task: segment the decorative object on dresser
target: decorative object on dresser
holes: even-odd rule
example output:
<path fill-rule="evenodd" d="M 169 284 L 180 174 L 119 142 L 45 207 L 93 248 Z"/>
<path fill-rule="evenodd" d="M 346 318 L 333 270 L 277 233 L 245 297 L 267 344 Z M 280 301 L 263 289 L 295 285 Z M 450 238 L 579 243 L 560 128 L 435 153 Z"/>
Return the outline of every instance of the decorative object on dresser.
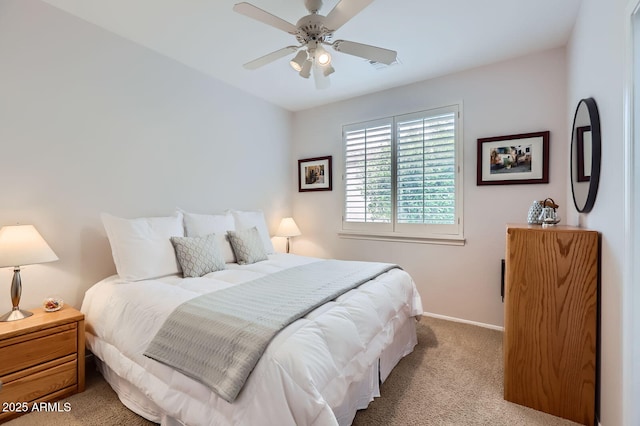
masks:
<path fill-rule="evenodd" d="M 597 376 L 599 341 L 599 234 L 595 231 L 566 226 L 544 227 L 533 225 L 508 225 L 506 239 L 505 323 L 504 332 L 504 396 L 506 400 L 587 425 L 595 424 L 599 380 Z"/>
<path fill-rule="evenodd" d="M 540 215 L 542 212 L 542 205 L 539 201 L 535 200 L 534 200 L 528 211 L 527 222 L 529 224 L 541 224 L 540 219 Z"/>
<path fill-rule="evenodd" d="M 282 220 L 276 233 L 276 237 L 286 237 L 286 253 L 290 253 L 290 237 L 300 236 L 301 234 L 300 230 L 292 217 L 286 217 L 282 219 Z"/>
<path fill-rule="evenodd" d="M 542 212 L 540 213 L 539 220 L 543 227 L 548 226 L 553 226 L 559 223 L 561 219 L 557 212 L 558 205 L 550 197 L 541 202 L 542 206 Z"/>
<path fill-rule="evenodd" d="M 546 198 L 545 200 L 533 202 L 529 209 L 527 219 L 527 223 L 531 225 L 535 224 L 542 225 L 554 225 L 560 222 L 560 217 L 557 213 L 558 206 L 552 198 Z"/>
<path fill-rule="evenodd" d="M 529 133 L 477 139 L 477 185 L 529 184 L 549 183 L 549 145 L 550 131 Z"/>
<path fill-rule="evenodd" d="M 0 403 L 2 407 L 0 414 L 0 423 L 17 416 L 40 408 L 42 403 L 48 403 L 85 390 L 85 354 L 84 315 L 73 308 L 67 307 L 56 312 L 45 312 L 43 308 L 34 309 L 33 315 L 21 321 L 8 323 L 0 323 L 0 381 L 3 385 L 0 389 Z M 67 410 L 72 407 L 57 406 L 48 404 L 46 409 Z"/>
<path fill-rule="evenodd" d="M 22 319 L 31 316 L 31 312 L 19 309 L 19 303 L 21 296 L 21 285 L 20 266 L 54 261 L 59 259 L 33 225 L 16 225 L 14 226 L 5 226 L 0 229 L 0 267 L 14 267 L 14 272 L 11 289 L 12 311 L 0 317 L 0 322 L 12 321 Z"/>
<path fill-rule="evenodd" d="M 299 192 L 316 191 L 332 191 L 332 179 L 331 175 L 332 167 L 332 156 L 324 156 L 326 157 L 321 157 L 302 159 L 298 160 L 298 170 Z"/>

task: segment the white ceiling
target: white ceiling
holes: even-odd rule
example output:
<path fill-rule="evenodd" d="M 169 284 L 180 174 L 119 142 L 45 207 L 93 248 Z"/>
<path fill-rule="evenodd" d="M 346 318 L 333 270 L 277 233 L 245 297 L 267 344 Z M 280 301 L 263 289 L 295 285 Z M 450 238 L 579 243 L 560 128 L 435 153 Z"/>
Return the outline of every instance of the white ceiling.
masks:
<path fill-rule="evenodd" d="M 396 50 L 401 64 L 378 70 L 363 59 L 332 51 L 335 73 L 331 75 L 331 88 L 316 90 L 313 79 L 303 79 L 290 69 L 288 56 L 254 71 L 244 70 L 242 64 L 283 47 L 298 44 L 293 36 L 234 12 L 231 7 L 241 0 L 42 0 L 56 7 L 252 94 L 292 111 L 300 110 L 356 96 L 402 85 L 538 51 L 566 45 L 582 0 L 376 0 L 335 33 L 334 39 L 343 39 Z M 252 4 L 294 24 L 307 13 L 303 0 L 247 0 Z M 339 0 L 326 0 L 320 13 L 326 16 Z"/>

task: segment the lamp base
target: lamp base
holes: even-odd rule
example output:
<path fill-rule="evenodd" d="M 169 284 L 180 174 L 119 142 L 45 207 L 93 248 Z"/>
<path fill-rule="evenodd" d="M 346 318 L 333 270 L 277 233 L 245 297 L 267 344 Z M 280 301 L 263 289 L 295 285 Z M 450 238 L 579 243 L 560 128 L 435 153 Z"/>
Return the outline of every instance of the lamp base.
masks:
<path fill-rule="evenodd" d="M 6 322 L 18 320 L 26 318 L 32 315 L 33 315 L 33 313 L 25 310 L 18 309 L 14 309 L 8 313 L 1 316 L 0 318 L 0 322 Z"/>

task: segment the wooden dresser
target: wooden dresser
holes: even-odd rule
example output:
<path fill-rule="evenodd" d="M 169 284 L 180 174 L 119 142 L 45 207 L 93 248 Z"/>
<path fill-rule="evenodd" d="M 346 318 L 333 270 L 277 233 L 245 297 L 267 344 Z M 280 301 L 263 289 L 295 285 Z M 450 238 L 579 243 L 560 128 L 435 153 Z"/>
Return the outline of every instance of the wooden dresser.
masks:
<path fill-rule="evenodd" d="M 23 320 L 0 323 L 0 380 L 2 384 L 0 390 L 0 423 L 12 418 L 33 410 L 33 405 L 37 402 L 51 402 L 84 390 L 85 378 L 84 354 L 85 350 L 84 331 L 84 314 L 70 307 L 65 307 L 58 312 L 47 313 L 41 308 L 30 310 L 35 314 Z M 66 409 L 53 404 L 37 406 L 50 411 Z"/>
<path fill-rule="evenodd" d="M 599 233 L 585 229 L 565 226 L 543 227 L 539 225 L 508 225 L 506 241 L 504 360 L 504 396 L 506 400 L 587 425 L 594 425 L 596 407 L 598 331 Z"/>

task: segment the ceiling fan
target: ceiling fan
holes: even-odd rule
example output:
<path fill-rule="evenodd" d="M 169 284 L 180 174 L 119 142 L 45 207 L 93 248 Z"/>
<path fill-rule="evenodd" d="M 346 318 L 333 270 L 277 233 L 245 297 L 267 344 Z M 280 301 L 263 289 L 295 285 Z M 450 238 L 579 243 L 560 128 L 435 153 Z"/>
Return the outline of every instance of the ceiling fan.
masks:
<path fill-rule="evenodd" d="M 251 4 L 244 2 L 239 3 L 232 7 L 234 11 L 261 22 L 296 36 L 299 46 L 287 46 L 244 64 L 244 68 L 253 70 L 293 53 L 298 52 L 290 61 L 290 65 L 304 78 L 309 78 L 312 70 L 317 89 L 326 88 L 329 84 L 328 76 L 335 71 L 331 64 L 331 56 L 323 46 L 330 46 L 336 51 L 366 59 L 370 61 L 389 65 L 396 60 L 397 53 L 391 50 L 355 42 L 343 40 L 331 41 L 333 34 L 337 30 L 372 2 L 374 0 L 340 0 L 326 17 L 318 13 L 322 5 L 322 0 L 305 0 L 305 6 L 310 14 L 303 17 L 294 25 Z"/>

